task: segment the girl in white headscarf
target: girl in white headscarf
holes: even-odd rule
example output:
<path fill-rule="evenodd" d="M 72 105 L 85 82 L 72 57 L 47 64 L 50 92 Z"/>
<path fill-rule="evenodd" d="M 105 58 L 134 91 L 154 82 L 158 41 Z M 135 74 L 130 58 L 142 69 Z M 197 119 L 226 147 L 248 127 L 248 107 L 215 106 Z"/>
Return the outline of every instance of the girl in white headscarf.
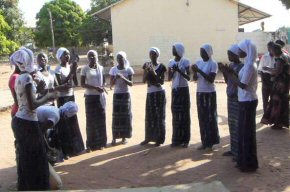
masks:
<path fill-rule="evenodd" d="M 113 102 L 113 111 L 112 130 L 113 136 L 112 145 L 116 145 L 116 139 L 122 139 L 121 143 L 124 144 L 126 143 L 126 138 L 131 138 L 132 134 L 132 121 L 131 102 L 131 98 L 129 88 L 131 86 L 133 86 L 133 80 L 134 70 L 131 68 L 125 52 L 121 51 L 116 54 L 117 65 L 111 68 L 109 73 L 111 82 L 110 80 L 111 87 L 115 87 L 114 91 Z"/>
<path fill-rule="evenodd" d="M 38 97 L 44 97 L 42 96 L 49 92 L 60 91 L 67 91 L 69 88 L 70 87 L 66 85 L 68 84 L 58 85 L 60 86 L 55 86 L 56 82 L 55 81 L 55 77 L 51 70 L 49 70 L 48 62 L 48 58 L 46 54 L 44 53 L 39 53 L 37 56 L 37 60 L 38 70 L 36 73 L 37 78 L 45 83 L 44 89 L 39 92 Z M 54 105 L 54 101 L 49 101 L 51 102 L 46 103 L 46 105 Z"/>
<path fill-rule="evenodd" d="M 16 142 L 16 146 L 18 174 L 18 190 L 24 191 L 27 190 L 31 191 L 36 190 L 49 190 L 49 180 L 48 163 L 46 155 L 44 143 L 39 126 L 36 110 L 37 107 L 55 98 L 54 93 L 46 94 L 43 98 L 39 99 L 36 98 L 36 88 L 31 73 L 34 72 L 33 52 L 30 49 L 22 48 L 11 55 L 11 61 L 17 65 L 21 71 L 21 73 L 16 80 L 15 88 L 19 109 L 12 121 L 12 126 Z"/>
<path fill-rule="evenodd" d="M 75 101 L 74 92 L 72 86 L 73 77 L 76 76 L 77 63 L 69 64 L 70 59 L 70 55 L 69 51 L 65 48 L 62 47 L 57 50 L 56 56 L 60 64 L 56 67 L 55 71 L 56 81 L 57 85 L 62 85 L 70 87 L 69 89 L 59 91 L 59 97 L 57 100 L 57 106 L 59 107 L 70 101 Z M 61 120 L 59 123 L 59 127 L 61 127 L 60 134 L 60 138 L 61 142 L 60 144 L 65 157 L 66 158 L 77 155 L 81 154 L 84 150 L 84 145 L 79 126 L 77 115 L 75 115 L 65 120 Z M 76 83 L 78 82 L 73 82 Z"/>
<path fill-rule="evenodd" d="M 193 78 L 197 83 L 196 98 L 197 96 L 197 105 L 199 124 L 201 136 L 202 145 L 197 149 L 202 150 L 207 149 L 212 150 L 213 145 L 219 144 L 220 140 L 217 119 L 217 108 L 216 93 L 214 81 L 218 70 L 218 66 L 216 62 L 212 59 L 213 51 L 212 46 L 208 44 L 204 44 L 200 49 L 200 55 L 202 59 L 196 62 L 192 67 L 193 73 L 194 73 Z"/>
<path fill-rule="evenodd" d="M 146 110 L 145 121 L 145 140 L 140 144 L 143 145 L 147 144 L 150 142 L 155 142 L 155 146 L 159 146 L 164 143 L 165 139 L 165 112 L 166 98 L 165 91 L 163 87 L 165 76 L 166 68 L 163 63 L 158 62 L 158 58 L 160 55 L 160 50 L 156 47 L 152 47 L 149 51 L 150 62 L 146 62 L 143 66 L 144 73 L 143 74 L 143 82 L 147 84 Z"/>
<path fill-rule="evenodd" d="M 98 56 L 97 52 L 93 50 L 89 50 L 87 54 L 88 64 L 82 68 L 81 73 L 81 85 L 85 90 L 85 96 L 86 118 L 86 130 L 87 136 L 86 147 L 87 152 L 99 150 L 106 146 L 107 142 L 106 127 L 106 112 L 105 87 L 104 89 L 105 83 L 104 68 L 98 62 Z"/>
<path fill-rule="evenodd" d="M 239 54 L 240 58 L 245 58 L 244 67 L 240 71 L 237 78 L 233 71 L 226 68 L 225 72 L 228 78 L 232 80 L 238 87 L 239 112 L 238 125 L 238 150 L 237 167 L 242 171 L 246 172 L 250 172 L 255 171 L 258 167 L 257 151 L 256 140 L 256 110 L 258 102 L 256 91 L 257 89 L 257 66 L 255 62 L 257 55 L 257 50 L 255 45 L 249 40 L 243 40 L 239 45 Z"/>
<path fill-rule="evenodd" d="M 184 47 L 182 43 L 175 43 L 172 48 L 172 53 L 175 58 L 169 61 L 168 68 L 169 73 L 168 76 L 168 80 L 171 81 L 172 79 L 172 108 L 171 108 L 173 119 L 172 117 L 173 133 L 171 146 L 174 147 L 181 146 L 187 148 L 190 140 L 190 123 L 191 125 L 190 116 L 190 99 L 188 83 L 190 79 L 190 61 L 184 57 Z"/>
<path fill-rule="evenodd" d="M 231 46 L 227 52 L 229 61 L 231 62 L 229 66 L 225 66 L 221 63 L 219 63 L 219 67 L 222 72 L 223 72 L 224 78 L 227 84 L 227 95 L 228 117 L 228 121 L 230 136 L 230 145 L 231 149 L 223 154 L 225 156 L 233 156 L 233 160 L 237 160 L 238 152 L 238 110 L 239 106 L 238 99 L 238 88 L 236 84 L 230 79 L 229 80 L 224 72 L 224 67 L 228 67 L 231 70 L 238 76 L 239 72 L 243 66 L 239 58 L 239 45 L 235 44 Z"/>

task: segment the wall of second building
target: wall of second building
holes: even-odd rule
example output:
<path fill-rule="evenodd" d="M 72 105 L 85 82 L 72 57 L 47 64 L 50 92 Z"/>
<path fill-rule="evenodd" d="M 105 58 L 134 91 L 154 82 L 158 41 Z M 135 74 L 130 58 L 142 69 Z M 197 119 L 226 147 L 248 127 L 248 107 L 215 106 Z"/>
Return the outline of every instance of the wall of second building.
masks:
<path fill-rule="evenodd" d="M 211 43 L 214 49 L 214 58 L 219 61 L 227 61 L 226 51 L 230 45 L 236 42 L 236 37 L 238 29 L 238 17 L 237 13 L 238 9 L 237 4 L 233 3 L 228 0 L 189 0 L 188 7 L 185 0 L 127 0 L 112 8 L 113 43 L 115 52 L 122 50 L 126 52 L 132 65 L 136 65 L 141 66 L 144 62 L 148 60 L 148 51 L 151 46 L 159 47 L 161 51 L 160 61 L 167 65 L 169 59 L 172 58 L 172 44 L 175 42 L 183 42 L 186 49 L 186 57 L 195 62 L 199 57 L 200 46 L 205 43 Z"/>

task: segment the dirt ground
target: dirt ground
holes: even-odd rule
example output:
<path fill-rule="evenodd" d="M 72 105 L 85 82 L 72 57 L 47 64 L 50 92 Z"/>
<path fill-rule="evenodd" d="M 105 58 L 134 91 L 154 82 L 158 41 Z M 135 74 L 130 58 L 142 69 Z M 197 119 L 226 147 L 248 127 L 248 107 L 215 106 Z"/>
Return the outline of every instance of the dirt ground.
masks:
<path fill-rule="evenodd" d="M 159 186 L 190 183 L 195 182 L 209 182 L 219 180 L 231 191 L 275 192 L 286 191 L 290 191 L 290 139 L 288 130 L 277 131 L 261 125 L 257 123 L 257 134 L 258 154 L 260 169 L 255 173 L 242 173 L 235 168 L 235 165 L 229 157 L 223 157 L 222 153 L 229 150 L 229 134 L 227 121 L 226 88 L 225 84 L 217 84 L 218 109 L 219 121 L 219 128 L 221 139 L 221 143 L 215 146 L 213 152 L 197 151 L 196 147 L 200 145 L 200 138 L 197 114 L 195 94 L 196 84 L 192 82 L 190 84 L 191 102 L 191 140 L 189 148 L 170 148 L 171 138 L 172 133 L 170 103 L 171 103 L 170 83 L 166 82 L 165 86 L 167 99 L 166 112 L 166 139 L 165 144 L 159 147 L 149 146 L 140 146 L 139 144 L 144 138 L 144 129 L 146 86 L 141 84 L 136 84 L 131 90 L 133 119 L 133 136 L 126 145 L 120 145 L 112 148 L 109 144 L 111 142 L 112 102 L 113 91 L 109 91 L 107 99 L 107 125 L 108 147 L 103 150 L 84 154 L 70 159 L 57 165 L 56 169 L 62 178 L 65 189 L 83 190 L 88 189 L 129 188 L 142 187 Z M 1 159 L 0 164 L 0 190 L 5 191 L 17 178 L 15 163 L 14 140 L 10 124 L 11 122 L 10 111 L 0 113 L 0 155 Z M 82 134 L 84 141 L 86 140 L 85 125 L 84 90 L 77 88 L 75 92 L 76 97 L 76 101 L 79 106 L 79 111 L 78 116 Z M 3 73 L 4 68 L 0 66 L 0 88 L 7 86 L 7 73 Z M 260 101 L 257 111 L 257 121 L 258 123 L 262 115 L 262 104 Z M 258 91 L 261 102 L 260 86 Z"/>

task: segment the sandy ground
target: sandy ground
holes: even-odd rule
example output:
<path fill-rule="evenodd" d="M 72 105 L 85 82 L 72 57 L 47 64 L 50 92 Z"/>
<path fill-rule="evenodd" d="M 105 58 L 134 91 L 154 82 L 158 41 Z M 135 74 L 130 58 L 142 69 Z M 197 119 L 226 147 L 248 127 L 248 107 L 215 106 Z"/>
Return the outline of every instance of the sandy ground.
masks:
<path fill-rule="evenodd" d="M 132 101 L 133 123 L 133 136 L 129 141 L 127 145 L 121 145 L 114 147 L 109 146 L 104 150 L 84 154 L 77 157 L 71 158 L 63 163 L 57 165 L 56 169 L 60 174 L 64 184 L 64 189 L 73 189 L 77 190 L 92 189 L 125 188 L 160 186 L 191 183 L 194 182 L 209 182 L 217 180 L 221 181 L 226 187 L 232 191 L 251 191 L 255 192 L 266 191 L 290 191 L 290 139 L 288 130 L 277 131 L 261 125 L 257 124 L 257 135 L 258 153 L 260 168 L 256 173 L 242 173 L 235 168 L 235 165 L 229 157 L 223 157 L 221 154 L 229 149 L 229 135 L 227 121 L 227 112 L 226 103 L 225 84 L 217 84 L 217 88 L 219 123 L 219 128 L 221 139 L 221 143 L 214 147 L 214 152 L 205 152 L 196 150 L 196 147 L 200 145 L 200 137 L 197 116 L 195 93 L 196 83 L 190 82 L 191 104 L 191 115 L 192 119 L 191 130 L 191 140 L 189 148 L 170 148 L 171 138 L 172 133 L 170 103 L 171 103 L 170 85 L 167 81 L 165 85 L 167 97 L 166 115 L 166 139 L 165 144 L 160 147 L 149 146 L 145 147 L 138 144 L 144 139 L 144 129 L 146 86 L 140 84 L 136 85 L 131 89 Z M 0 112 L 0 155 L 1 159 L 0 164 L 0 191 L 6 191 L 9 186 L 17 179 L 15 163 L 14 140 L 10 124 L 11 124 L 10 111 Z M 75 92 L 76 100 L 80 109 L 78 116 L 82 134 L 84 141 L 86 140 L 85 125 L 85 114 L 83 90 L 78 87 Z M 110 90 L 107 100 L 107 126 L 108 144 L 111 140 L 112 100 L 113 92 Z M 7 86 L 7 73 L 1 73 L 5 71 L 1 66 L 0 71 L 0 88 Z M 260 120 L 262 113 L 262 104 L 260 101 L 257 111 L 257 123 Z M 262 98 L 259 90 L 259 98 Z"/>

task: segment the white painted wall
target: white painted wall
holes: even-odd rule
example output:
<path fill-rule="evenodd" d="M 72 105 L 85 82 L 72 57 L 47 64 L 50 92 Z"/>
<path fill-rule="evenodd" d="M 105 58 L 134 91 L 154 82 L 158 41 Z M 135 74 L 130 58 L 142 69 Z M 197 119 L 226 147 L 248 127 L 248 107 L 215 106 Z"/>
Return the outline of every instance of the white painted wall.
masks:
<path fill-rule="evenodd" d="M 160 61 L 167 65 L 169 59 L 172 58 L 172 44 L 175 42 L 183 42 L 186 49 L 186 57 L 194 61 L 198 59 L 200 46 L 205 43 L 211 43 L 214 49 L 214 58 L 219 61 L 227 61 L 227 57 L 226 52 L 230 45 L 236 42 L 236 38 L 238 29 L 238 5 L 228 0 L 189 0 L 189 6 L 186 5 L 186 0 L 127 0 L 111 8 L 112 18 L 114 52 L 121 50 L 127 52 L 128 58 L 133 66 L 141 66 L 144 62 L 148 60 L 148 51 L 151 46 L 155 46 L 161 49 Z"/>

